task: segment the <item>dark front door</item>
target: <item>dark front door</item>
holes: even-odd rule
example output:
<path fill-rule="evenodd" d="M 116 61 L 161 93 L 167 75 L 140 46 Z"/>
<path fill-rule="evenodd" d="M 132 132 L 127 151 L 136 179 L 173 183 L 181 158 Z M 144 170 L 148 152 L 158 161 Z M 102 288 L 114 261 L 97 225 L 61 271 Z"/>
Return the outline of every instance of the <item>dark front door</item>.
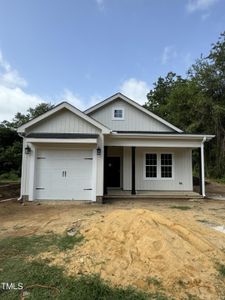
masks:
<path fill-rule="evenodd" d="M 106 179 L 107 187 L 120 187 L 120 157 L 107 157 L 106 162 Z"/>

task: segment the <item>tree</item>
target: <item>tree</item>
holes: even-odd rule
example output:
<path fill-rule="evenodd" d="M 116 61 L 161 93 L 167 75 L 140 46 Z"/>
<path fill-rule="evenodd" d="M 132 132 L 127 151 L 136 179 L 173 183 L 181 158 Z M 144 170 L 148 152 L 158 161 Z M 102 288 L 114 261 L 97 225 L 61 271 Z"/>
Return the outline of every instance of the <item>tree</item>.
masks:
<path fill-rule="evenodd" d="M 11 122 L 4 120 L 0 125 L 0 179 L 3 175 L 5 178 L 10 177 L 20 176 L 21 169 L 22 149 L 22 140 L 18 135 L 15 129 L 32 119 L 53 108 L 54 105 L 47 103 L 41 103 L 34 108 L 30 108 L 27 110 L 27 114 L 23 114 L 19 112 L 17 113 Z"/>
<path fill-rule="evenodd" d="M 6 120 L 2 122 L 2 126 L 10 128 L 17 128 L 34 118 L 46 112 L 54 107 L 54 105 L 50 103 L 40 103 L 34 108 L 30 108 L 27 110 L 27 114 L 23 114 L 19 112 L 16 114 L 11 122 L 7 121 Z"/>
<path fill-rule="evenodd" d="M 187 78 L 184 79 L 172 72 L 168 73 L 165 78 L 160 77 L 154 85 L 154 89 L 149 92 L 147 96 L 147 100 L 145 107 L 184 130 L 193 133 L 203 133 L 216 134 L 216 139 L 207 146 L 207 157 L 209 174 L 216 177 L 221 177 L 225 176 L 225 32 L 221 34 L 217 43 L 212 45 L 209 55 L 205 57 L 201 56 L 189 70 L 187 74 Z"/>

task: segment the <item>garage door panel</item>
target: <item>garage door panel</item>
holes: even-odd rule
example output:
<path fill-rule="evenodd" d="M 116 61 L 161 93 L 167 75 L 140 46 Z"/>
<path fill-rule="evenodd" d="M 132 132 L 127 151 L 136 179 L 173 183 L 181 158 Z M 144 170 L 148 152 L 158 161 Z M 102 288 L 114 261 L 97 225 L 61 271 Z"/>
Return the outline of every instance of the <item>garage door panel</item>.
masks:
<path fill-rule="evenodd" d="M 47 150 L 38 151 L 37 158 L 36 196 L 37 199 L 74 200 L 92 200 L 93 196 L 93 186 L 92 169 L 93 167 L 92 150 L 82 150 L 78 149 L 70 150 Z"/>

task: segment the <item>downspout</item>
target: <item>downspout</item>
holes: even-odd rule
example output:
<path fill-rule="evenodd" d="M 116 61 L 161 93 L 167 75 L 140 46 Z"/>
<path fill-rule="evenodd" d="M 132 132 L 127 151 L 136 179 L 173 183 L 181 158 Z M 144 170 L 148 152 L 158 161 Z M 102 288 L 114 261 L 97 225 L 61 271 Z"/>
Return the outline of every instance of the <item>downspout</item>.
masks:
<path fill-rule="evenodd" d="M 201 164 L 202 180 L 201 184 L 202 186 L 202 195 L 204 199 L 206 195 L 205 192 L 205 173 L 204 158 L 204 144 L 206 140 L 206 139 L 205 135 L 204 137 L 201 144 Z"/>

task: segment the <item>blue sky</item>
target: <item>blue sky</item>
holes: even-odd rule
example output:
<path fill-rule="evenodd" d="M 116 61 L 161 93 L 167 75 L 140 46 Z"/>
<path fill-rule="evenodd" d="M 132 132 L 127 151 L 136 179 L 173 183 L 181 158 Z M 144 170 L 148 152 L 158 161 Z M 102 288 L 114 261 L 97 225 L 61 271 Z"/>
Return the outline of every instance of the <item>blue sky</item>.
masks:
<path fill-rule="evenodd" d="M 184 76 L 188 68 L 202 53 L 207 54 L 212 43 L 217 41 L 220 33 L 225 30 L 225 0 L 219 0 L 0 0 L 0 121 L 4 119 L 11 119 L 17 111 L 23 112 L 29 107 L 44 101 L 56 103 L 67 100 L 79 108 L 83 109 L 119 91 L 124 93 L 141 104 L 145 103 L 145 96 L 159 76 L 164 76 L 170 71 L 174 71 Z"/>

